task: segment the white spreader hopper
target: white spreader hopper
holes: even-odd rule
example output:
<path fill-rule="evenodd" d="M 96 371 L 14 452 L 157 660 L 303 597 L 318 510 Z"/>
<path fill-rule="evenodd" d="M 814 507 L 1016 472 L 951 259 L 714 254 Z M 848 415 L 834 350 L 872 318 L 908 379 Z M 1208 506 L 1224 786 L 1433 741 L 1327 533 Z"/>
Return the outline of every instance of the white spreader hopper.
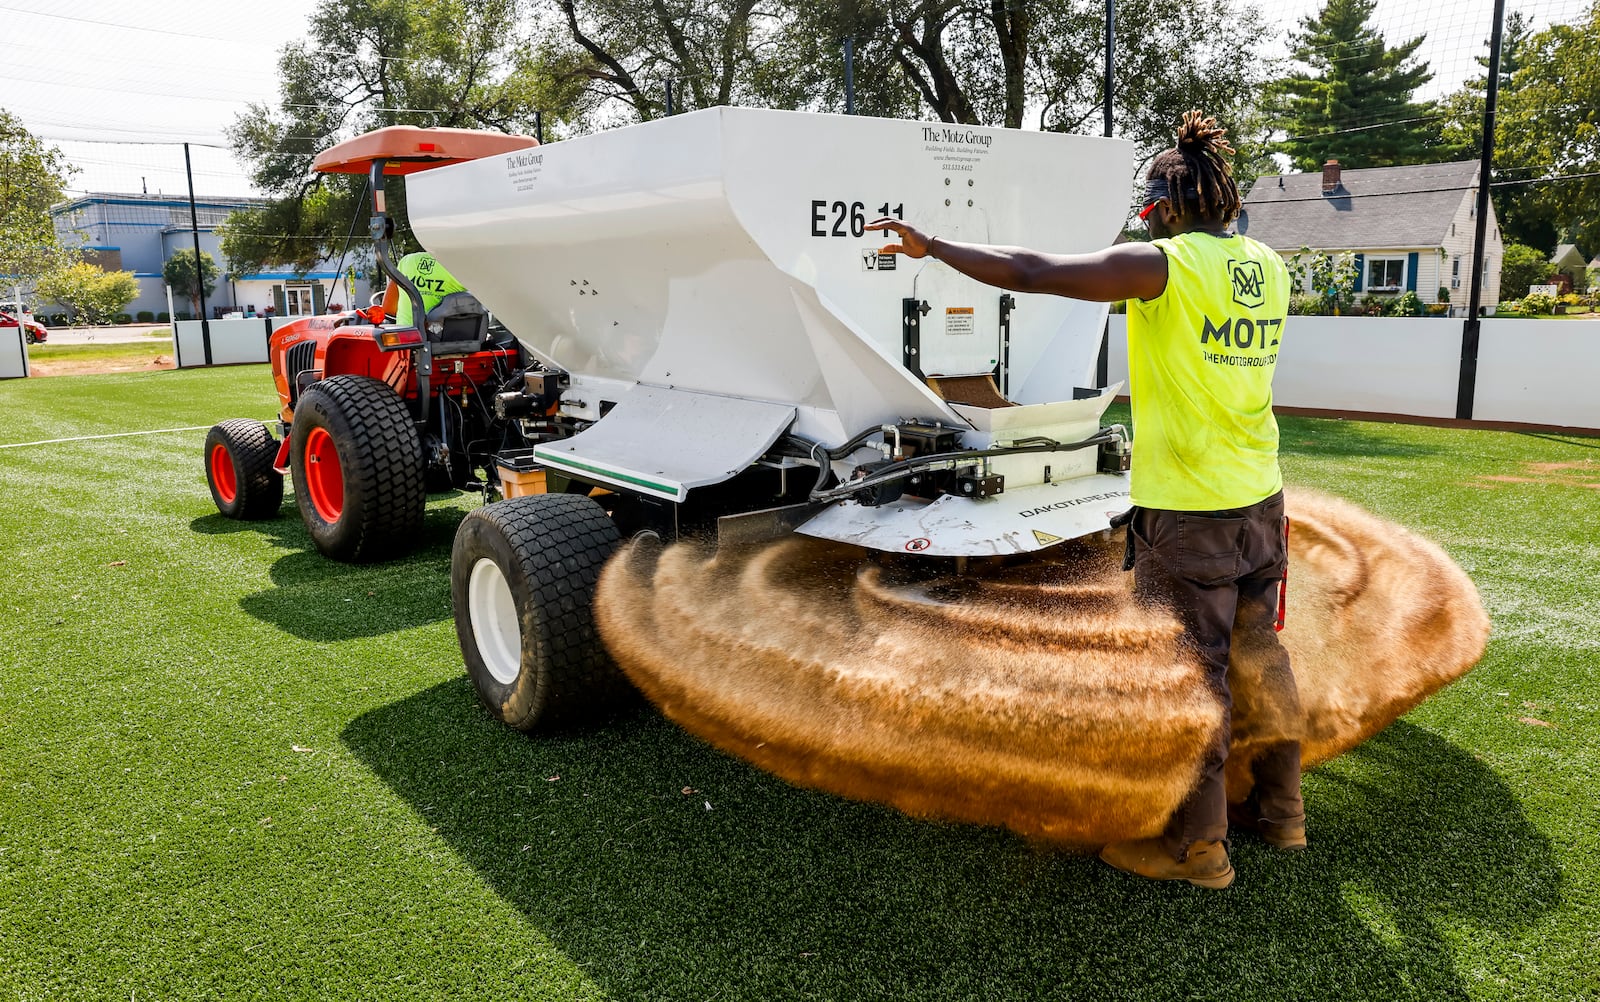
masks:
<path fill-rule="evenodd" d="M 1074 389 L 1091 385 L 1106 312 L 1105 305 L 1000 291 L 965 278 L 939 262 L 878 254 L 891 235 L 862 231 L 878 215 L 899 216 L 940 237 L 1071 253 L 1109 245 L 1124 222 L 1134 150 L 1124 141 L 970 126 L 720 107 L 421 173 L 408 179 L 409 219 L 422 242 L 539 358 L 572 374 L 561 413 L 594 422 L 574 436 L 539 444 L 534 455 L 549 469 L 676 503 L 765 461 L 785 435 L 836 448 L 868 429 L 908 422 L 958 429 L 961 449 L 991 450 L 1029 439 L 1075 444 L 1096 434 L 1111 392 L 1075 401 Z M 835 497 L 798 531 L 879 549 L 956 556 L 1026 552 L 1101 529 L 1127 503 L 1126 475 L 1097 473 L 1097 448 L 1001 454 L 967 461 L 974 475 L 1004 476 L 1003 492 L 980 499 L 949 493 L 869 504 Z M 893 450 L 893 434 L 883 444 L 827 460 L 842 480 L 871 475 L 863 464 Z M 971 390 L 989 376 L 1011 406 Z"/>

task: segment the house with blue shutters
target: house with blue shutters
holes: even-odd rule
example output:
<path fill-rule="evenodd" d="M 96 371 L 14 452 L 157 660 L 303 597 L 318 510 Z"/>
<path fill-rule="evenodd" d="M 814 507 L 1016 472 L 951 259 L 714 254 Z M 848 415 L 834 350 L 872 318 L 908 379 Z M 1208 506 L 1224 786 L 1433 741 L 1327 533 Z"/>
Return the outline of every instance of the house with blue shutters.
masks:
<path fill-rule="evenodd" d="M 1476 161 L 1346 170 L 1330 159 L 1320 175 L 1309 173 L 1260 176 L 1251 188 L 1236 225 L 1238 232 L 1266 244 L 1287 260 L 1304 250 L 1353 257 L 1357 272 L 1355 289 L 1359 295 L 1386 297 L 1413 290 L 1424 303 L 1438 303 L 1443 289 L 1453 316 L 1465 316 L 1469 305 L 1479 165 Z M 1491 313 L 1497 300 L 1504 245 L 1491 203 L 1486 223 L 1482 307 Z"/>
<path fill-rule="evenodd" d="M 78 249 L 85 259 L 107 269 L 132 271 L 140 284 L 140 296 L 125 309 L 130 315 L 145 311 L 156 314 L 168 311 L 163 271 L 166 261 L 178 252 L 193 250 L 195 229 L 191 224 L 190 204 L 186 198 L 138 193 L 91 193 L 53 207 L 50 211 L 62 246 Z M 368 299 L 367 282 L 358 274 L 352 281 L 348 261 L 342 282 L 335 261 L 322 261 L 304 276 L 286 270 L 237 275 L 227 273 L 218 226 L 236 209 L 256 206 L 263 200 L 247 197 L 200 197 L 195 202 L 200 248 L 215 259 L 225 274 L 205 304 L 214 318 L 232 312 L 263 313 L 270 307 L 277 316 L 302 316 L 323 313 L 330 303 L 365 305 Z M 180 314 L 193 310 L 190 302 L 175 299 L 174 307 Z"/>

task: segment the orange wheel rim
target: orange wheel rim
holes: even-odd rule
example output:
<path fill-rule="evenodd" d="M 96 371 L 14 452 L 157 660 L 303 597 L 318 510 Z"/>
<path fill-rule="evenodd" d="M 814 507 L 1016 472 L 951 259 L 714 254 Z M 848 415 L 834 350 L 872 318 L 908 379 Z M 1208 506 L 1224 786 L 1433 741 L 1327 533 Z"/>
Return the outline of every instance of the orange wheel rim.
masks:
<path fill-rule="evenodd" d="M 209 465 L 212 483 L 220 500 L 225 504 L 232 504 L 237 496 L 237 482 L 232 458 L 226 446 L 219 443 L 213 447 L 209 455 Z"/>
<path fill-rule="evenodd" d="M 342 512 L 344 483 L 338 454 L 332 437 L 323 428 L 312 428 L 307 435 L 305 449 L 305 473 L 307 490 L 316 513 L 327 523 L 337 523 Z"/>

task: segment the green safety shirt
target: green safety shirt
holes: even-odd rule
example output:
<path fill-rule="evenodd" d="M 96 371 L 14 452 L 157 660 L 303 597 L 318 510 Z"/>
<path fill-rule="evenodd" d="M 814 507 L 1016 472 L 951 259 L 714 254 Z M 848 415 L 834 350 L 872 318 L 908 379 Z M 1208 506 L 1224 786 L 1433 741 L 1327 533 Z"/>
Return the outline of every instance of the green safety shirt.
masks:
<path fill-rule="evenodd" d="M 1180 511 L 1215 511 L 1249 506 L 1274 494 L 1283 486 L 1277 458 L 1279 435 L 1273 412 L 1271 384 L 1288 305 L 1289 278 L 1281 258 L 1265 245 L 1241 236 L 1188 233 L 1153 242 L 1167 257 L 1168 281 L 1160 297 L 1128 301 L 1129 388 L 1134 428 L 1131 502 L 1138 507 Z"/>
<path fill-rule="evenodd" d="M 397 264 L 398 270 L 415 285 L 422 296 L 424 311 L 431 311 L 446 295 L 467 290 L 428 252 L 416 252 L 405 256 Z M 403 326 L 413 325 L 413 311 L 410 298 L 402 289 L 398 298 L 397 323 Z"/>

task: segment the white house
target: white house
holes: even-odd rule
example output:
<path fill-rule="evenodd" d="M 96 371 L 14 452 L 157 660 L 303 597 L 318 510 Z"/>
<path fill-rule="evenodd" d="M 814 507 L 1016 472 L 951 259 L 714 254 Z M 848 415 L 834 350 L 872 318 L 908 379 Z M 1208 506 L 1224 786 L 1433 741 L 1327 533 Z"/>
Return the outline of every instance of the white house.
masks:
<path fill-rule="evenodd" d="M 1564 243 L 1557 246 L 1555 253 L 1550 260 L 1552 271 L 1556 276 L 1566 278 L 1564 285 L 1567 291 L 1584 291 L 1588 288 L 1587 271 L 1592 266 L 1574 244 Z"/>
<path fill-rule="evenodd" d="M 1451 315 L 1464 315 L 1468 307 L 1476 207 L 1478 166 L 1476 161 L 1348 170 L 1329 159 L 1320 176 L 1311 173 L 1261 176 L 1250 190 L 1237 224 L 1238 232 L 1266 244 L 1288 259 L 1302 250 L 1353 254 L 1357 269 L 1356 290 L 1359 294 L 1387 296 L 1413 290 L 1425 304 L 1440 301 L 1440 289 L 1447 291 Z M 1503 243 L 1491 202 L 1486 227 L 1482 308 L 1492 311 L 1498 299 Z"/>

